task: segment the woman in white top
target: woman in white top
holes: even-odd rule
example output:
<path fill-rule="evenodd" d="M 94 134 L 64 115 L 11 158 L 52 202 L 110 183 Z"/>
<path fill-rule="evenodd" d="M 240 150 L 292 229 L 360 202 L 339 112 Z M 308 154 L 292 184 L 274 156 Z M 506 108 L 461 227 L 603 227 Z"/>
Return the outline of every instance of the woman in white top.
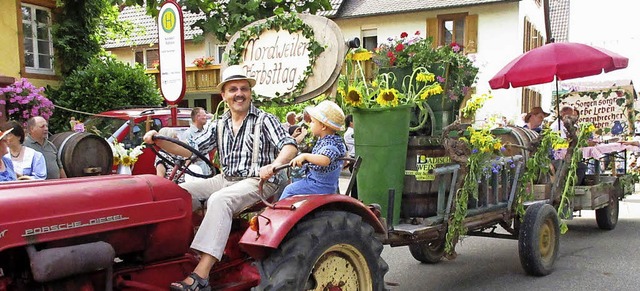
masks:
<path fill-rule="evenodd" d="M 38 152 L 31 148 L 23 146 L 22 143 L 24 142 L 25 136 L 24 130 L 20 124 L 14 121 L 9 121 L 1 127 L 4 129 L 13 129 L 5 138 L 8 143 L 9 152 L 4 156 L 11 159 L 18 180 L 42 180 L 46 179 L 47 175 L 45 159 L 42 153 Z"/>

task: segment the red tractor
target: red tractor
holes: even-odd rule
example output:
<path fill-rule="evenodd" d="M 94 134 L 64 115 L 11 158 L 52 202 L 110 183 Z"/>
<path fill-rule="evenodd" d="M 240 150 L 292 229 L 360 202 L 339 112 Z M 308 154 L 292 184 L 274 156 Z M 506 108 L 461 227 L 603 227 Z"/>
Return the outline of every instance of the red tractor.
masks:
<path fill-rule="evenodd" d="M 170 283 L 185 278 L 198 262 L 198 257 L 188 249 L 198 220 L 192 213 L 190 195 L 175 183 L 153 175 L 112 175 L 26 183 L 16 182 L 0 184 L 0 291 L 19 290 L 166 290 Z M 250 220 L 243 214 L 236 218 L 222 259 L 212 271 L 210 279 L 214 289 L 243 290 L 256 287 L 260 290 L 343 290 L 384 290 L 383 278 L 389 267 L 381 257 L 382 243 L 375 237 L 384 235 L 385 229 L 371 209 L 355 199 L 343 194 L 296 196 L 271 206 Z"/>

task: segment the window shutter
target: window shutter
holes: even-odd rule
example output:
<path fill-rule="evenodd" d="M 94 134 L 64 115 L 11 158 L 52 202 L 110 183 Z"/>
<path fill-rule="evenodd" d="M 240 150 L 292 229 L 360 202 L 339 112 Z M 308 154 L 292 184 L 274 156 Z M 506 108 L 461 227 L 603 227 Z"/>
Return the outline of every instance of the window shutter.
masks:
<path fill-rule="evenodd" d="M 438 19 L 436 18 L 428 18 L 427 21 L 426 36 L 432 38 L 433 42 L 432 41 L 432 46 L 433 48 L 437 48 L 440 43 L 438 30 Z"/>
<path fill-rule="evenodd" d="M 478 30 L 478 15 L 468 15 L 465 19 L 464 45 L 464 53 L 477 53 L 477 42 L 478 36 L 477 38 Z"/>

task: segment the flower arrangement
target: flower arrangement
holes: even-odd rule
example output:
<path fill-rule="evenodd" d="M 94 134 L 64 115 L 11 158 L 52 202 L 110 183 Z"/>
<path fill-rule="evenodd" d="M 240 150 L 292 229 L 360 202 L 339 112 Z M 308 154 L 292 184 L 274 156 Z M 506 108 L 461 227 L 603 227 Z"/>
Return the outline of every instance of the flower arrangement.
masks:
<path fill-rule="evenodd" d="M 387 43 L 380 44 L 374 51 L 373 60 L 379 67 L 391 67 L 398 66 L 396 67 L 411 66 L 412 62 L 411 58 L 415 55 L 418 50 L 431 46 L 431 40 L 420 37 L 420 31 L 416 31 L 410 38 L 407 32 L 402 32 L 399 37 L 391 37 L 387 38 Z"/>
<path fill-rule="evenodd" d="M 492 96 L 491 92 L 480 95 L 476 94 L 472 94 L 470 99 L 466 102 L 465 106 L 461 110 L 461 116 L 465 118 L 470 118 L 474 117 L 477 111 L 478 110 L 483 107 L 486 101 L 493 98 L 493 94 Z"/>
<path fill-rule="evenodd" d="M 500 157 L 505 149 L 500 139 L 492 135 L 489 126 L 476 129 L 468 126 L 468 135 L 459 138 L 464 142 L 471 151 L 469 156 L 467 165 L 468 171 L 464 178 L 463 185 L 456 197 L 455 202 L 455 209 L 446 235 L 445 250 L 448 254 L 452 254 L 455 244 L 459 237 L 465 234 L 466 230 L 463 225 L 463 221 L 466 216 L 467 212 L 469 197 L 478 198 L 478 185 L 480 184 L 482 177 L 490 171 L 497 174 L 504 167 L 516 167 L 512 159 L 501 160 Z"/>
<path fill-rule="evenodd" d="M 137 161 L 138 157 L 143 153 L 142 150 L 145 146 L 145 144 L 142 144 L 130 149 L 126 149 L 123 144 L 114 141 L 112 146 L 113 156 L 113 165 L 122 165 L 132 167 Z"/>
<path fill-rule="evenodd" d="M 451 100 L 456 102 L 463 99 L 468 92 L 471 86 L 475 83 L 477 74 L 479 70 L 474 64 L 474 60 L 465 55 L 463 46 L 455 42 L 448 45 L 441 46 L 434 48 L 431 38 L 424 38 L 420 36 L 420 32 L 416 31 L 413 36 L 409 36 L 407 32 L 402 32 L 399 38 L 395 37 L 387 38 L 388 42 L 380 45 L 374 50 L 373 57 L 373 61 L 379 68 L 392 67 L 403 67 L 408 66 L 413 68 L 420 67 L 425 67 L 430 71 L 436 75 L 436 78 L 443 88 L 447 97 Z"/>
<path fill-rule="evenodd" d="M 199 57 L 201 58 L 197 58 L 191 63 L 197 66 L 199 68 L 203 68 L 205 67 L 213 64 L 214 58 L 212 57 Z"/>
<path fill-rule="evenodd" d="M 365 76 L 363 66 L 363 62 L 371 59 L 371 53 L 365 49 L 359 48 L 349 52 L 346 59 L 347 66 L 344 74 L 340 76 L 337 92 L 339 96 L 346 105 L 359 108 L 377 108 L 394 107 L 406 104 L 415 104 L 419 101 L 423 101 L 433 95 L 439 94 L 443 92 L 441 85 L 435 81 L 435 75 L 427 70 L 424 66 L 413 69 L 411 75 L 405 76 L 401 79 L 392 72 L 377 75 L 373 80 L 368 81 Z"/>
<path fill-rule="evenodd" d="M 0 100 L 0 104 L 6 105 L 7 118 L 10 120 L 15 120 L 24 123 L 30 118 L 34 116 L 41 116 L 46 119 L 49 119 L 53 112 L 54 106 L 52 102 L 41 94 L 44 90 L 43 86 L 38 88 L 29 82 L 26 78 L 23 78 L 6 87 L 0 89 L 0 94 L 5 94 L 6 100 Z M 4 113 L 0 112 L 0 116 Z"/>
<path fill-rule="evenodd" d="M 160 64 L 159 60 L 154 60 L 151 65 L 152 65 L 153 68 L 157 70 L 159 70 Z"/>

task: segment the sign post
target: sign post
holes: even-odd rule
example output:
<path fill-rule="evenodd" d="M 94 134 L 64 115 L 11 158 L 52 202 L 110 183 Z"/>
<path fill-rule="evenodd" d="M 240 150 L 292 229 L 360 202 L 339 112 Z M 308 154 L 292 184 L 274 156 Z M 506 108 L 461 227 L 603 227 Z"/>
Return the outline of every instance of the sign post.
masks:
<path fill-rule="evenodd" d="M 184 39 L 183 16 L 181 8 L 174 0 L 167 0 L 161 7 L 158 18 L 159 53 L 160 63 L 160 86 L 161 92 L 165 100 L 171 106 L 171 118 L 173 126 L 177 125 L 177 105 L 183 97 L 186 89 L 185 64 L 184 53 Z"/>

